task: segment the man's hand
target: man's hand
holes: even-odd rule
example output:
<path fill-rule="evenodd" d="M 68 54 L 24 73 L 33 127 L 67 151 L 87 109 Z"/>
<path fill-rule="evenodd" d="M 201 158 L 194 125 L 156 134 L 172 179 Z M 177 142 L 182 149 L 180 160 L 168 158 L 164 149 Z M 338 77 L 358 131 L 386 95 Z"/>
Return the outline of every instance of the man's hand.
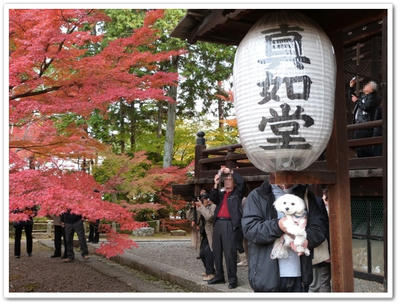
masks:
<path fill-rule="evenodd" d="M 218 173 L 215 175 L 214 180 L 214 188 L 217 189 L 220 182 L 220 177 L 221 179 L 220 175 L 221 177 L 221 173 L 219 170 Z"/>
<path fill-rule="evenodd" d="M 228 167 L 224 166 L 221 166 L 221 172 L 225 174 L 230 174 L 231 172 L 231 171 Z"/>
<path fill-rule="evenodd" d="M 358 99 L 357 96 L 353 95 L 351 96 L 352 102 L 356 103 L 354 102 L 357 102 Z"/>
<path fill-rule="evenodd" d="M 350 87 L 354 87 L 354 86 L 356 83 L 356 78 L 352 78 L 354 79 L 350 80 L 349 85 Z"/>
<path fill-rule="evenodd" d="M 294 242 L 290 242 L 292 243 L 290 244 L 291 248 L 294 251 L 298 253 L 296 254 L 298 254 L 298 256 L 304 255 L 304 252 L 298 252 L 297 251 L 297 247 L 295 246 Z M 306 238 L 304 242 L 301 246 L 305 249 L 308 247 L 308 241 Z"/>
<path fill-rule="evenodd" d="M 198 199 L 195 203 L 196 207 L 199 208 L 200 208 L 201 205 L 202 207 L 202 203 L 200 199 Z"/>

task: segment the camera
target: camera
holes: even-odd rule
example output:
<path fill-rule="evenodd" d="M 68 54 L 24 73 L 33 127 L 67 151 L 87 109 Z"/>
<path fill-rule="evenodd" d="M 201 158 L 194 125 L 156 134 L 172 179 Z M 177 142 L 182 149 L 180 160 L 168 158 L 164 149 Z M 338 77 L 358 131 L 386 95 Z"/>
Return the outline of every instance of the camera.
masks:
<path fill-rule="evenodd" d="M 197 197 L 201 200 L 207 199 L 210 197 L 206 194 L 202 194 L 202 195 L 199 196 L 201 197 Z"/>

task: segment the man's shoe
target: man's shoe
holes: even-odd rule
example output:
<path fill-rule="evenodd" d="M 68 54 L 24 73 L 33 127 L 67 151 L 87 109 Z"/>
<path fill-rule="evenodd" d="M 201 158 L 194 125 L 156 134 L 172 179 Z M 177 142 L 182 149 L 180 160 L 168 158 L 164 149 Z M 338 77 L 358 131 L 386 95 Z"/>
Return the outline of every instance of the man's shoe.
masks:
<path fill-rule="evenodd" d="M 228 287 L 229 289 L 233 289 L 237 287 L 237 283 L 229 283 Z"/>
<path fill-rule="evenodd" d="M 225 283 L 225 282 L 224 278 L 219 278 L 215 277 L 207 282 L 208 284 L 212 284 Z"/>
<path fill-rule="evenodd" d="M 62 257 L 60 256 L 62 255 L 54 255 L 50 256 L 50 258 Z M 65 256 L 65 258 L 66 258 L 66 257 Z"/>
<path fill-rule="evenodd" d="M 74 260 L 70 258 L 67 258 L 63 259 L 64 264 L 65 263 L 69 263 L 73 261 Z"/>
<path fill-rule="evenodd" d="M 20 255 L 17 255 L 14 257 L 19 259 L 20 257 Z"/>
<path fill-rule="evenodd" d="M 82 256 L 84 260 L 85 258 L 85 260 L 89 259 L 89 256 L 88 255 L 83 255 L 85 256 Z"/>
<path fill-rule="evenodd" d="M 31 257 L 32 255 L 32 253 L 28 253 L 28 256 Z"/>

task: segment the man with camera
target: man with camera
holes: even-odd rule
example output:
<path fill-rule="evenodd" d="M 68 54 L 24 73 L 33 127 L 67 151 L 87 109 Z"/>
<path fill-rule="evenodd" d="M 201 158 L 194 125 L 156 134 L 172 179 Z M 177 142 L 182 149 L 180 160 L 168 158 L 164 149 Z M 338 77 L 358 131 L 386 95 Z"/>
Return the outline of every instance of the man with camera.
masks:
<path fill-rule="evenodd" d="M 212 236 L 213 230 L 214 214 L 216 206 L 212 201 L 210 201 L 209 197 L 205 190 L 201 190 L 200 195 L 195 203 L 196 208 L 197 212 L 200 216 L 200 233 L 201 237 L 200 246 L 200 257 L 205 267 L 205 274 L 202 279 L 206 281 L 213 279 L 215 275 L 214 261 L 214 257 L 212 251 Z"/>
<path fill-rule="evenodd" d="M 238 284 L 237 277 L 237 235 L 241 233 L 241 229 L 242 207 L 241 203 L 244 192 L 244 180 L 239 174 L 223 165 L 214 178 L 214 187 L 210 193 L 210 199 L 217 205 L 214 214 L 214 226 L 212 247 L 214 255 L 216 274 L 214 278 L 207 283 L 210 284 L 225 283 L 223 264 L 223 253 L 225 258 L 229 285 L 230 290 L 236 288 Z M 224 189 L 219 189 L 221 181 L 224 185 Z"/>
<path fill-rule="evenodd" d="M 376 91 L 377 91 L 377 83 L 373 81 L 370 81 L 365 84 L 362 90 L 362 94 L 359 96 L 357 96 L 355 91 L 356 77 L 353 77 L 349 84 L 349 93 L 351 100 L 354 104 L 353 120 L 353 124 L 363 123 L 375 120 L 376 113 L 379 103 Z M 371 128 L 369 129 L 359 129 L 354 132 L 354 138 L 358 139 L 360 138 L 373 137 L 373 129 Z M 357 157 L 366 157 L 373 156 L 373 147 L 358 147 L 357 150 Z"/>

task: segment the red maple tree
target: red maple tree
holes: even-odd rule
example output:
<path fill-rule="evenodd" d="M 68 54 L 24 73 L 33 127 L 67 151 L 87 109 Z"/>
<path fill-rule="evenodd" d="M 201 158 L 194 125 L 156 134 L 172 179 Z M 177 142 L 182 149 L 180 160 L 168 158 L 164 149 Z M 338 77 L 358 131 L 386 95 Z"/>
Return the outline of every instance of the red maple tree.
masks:
<path fill-rule="evenodd" d="M 158 38 L 157 32 L 151 25 L 164 14 L 162 10 L 148 11 L 142 28 L 137 29 L 131 36 L 112 41 L 98 53 L 89 51 L 104 38 L 100 35 L 93 35 L 91 30 L 98 24 L 110 20 L 102 11 L 91 9 L 11 9 L 9 13 L 9 95 L 10 151 L 9 156 L 10 168 L 10 221 L 19 221 L 29 217 L 24 212 L 28 207 L 39 206 L 38 216 L 59 215 L 68 209 L 90 220 L 100 219 L 118 222 L 122 230 L 132 230 L 144 225 L 133 220 L 133 213 L 121 205 L 102 200 L 101 195 L 102 187 L 88 173 L 66 170 L 58 161 L 80 157 L 91 158 L 106 147 L 88 136 L 84 126 L 70 126 L 61 134 L 55 127 L 52 118 L 56 115 L 72 113 L 85 117 L 90 115 L 95 108 L 105 112 L 109 105 L 122 99 L 128 102 L 148 99 L 175 102 L 167 96 L 164 87 L 177 85 L 177 74 L 158 71 L 158 63 L 182 53 L 182 51 L 156 52 L 153 43 Z M 132 240 L 114 232 L 110 232 L 108 240 L 98 251 L 108 257 L 122 253 L 125 249 L 135 245 Z M 133 71 L 146 72 L 137 74 Z M 95 189 L 101 192 L 96 194 Z"/>
<path fill-rule="evenodd" d="M 193 166 L 193 163 L 184 168 L 173 166 L 166 168 L 153 164 L 147 159 L 146 152 L 142 151 L 136 153 L 133 158 L 126 155 L 110 155 L 108 161 L 112 160 L 110 163 L 117 165 L 113 170 L 108 169 L 105 180 L 103 186 L 104 193 L 113 194 L 118 194 L 117 198 L 125 198 L 119 202 L 125 207 L 134 212 L 139 212 L 145 210 L 156 212 L 162 209 L 167 210 L 169 213 L 174 214 L 185 207 L 186 202 L 173 195 L 172 190 L 172 185 L 184 183 L 187 179 L 187 174 Z M 100 180 L 104 180 L 104 175 L 100 179 L 101 174 L 107 172 L 107 168 L 102 170 L 102 166 L 98 166 L 94 171 L 94 176 Z"/>

